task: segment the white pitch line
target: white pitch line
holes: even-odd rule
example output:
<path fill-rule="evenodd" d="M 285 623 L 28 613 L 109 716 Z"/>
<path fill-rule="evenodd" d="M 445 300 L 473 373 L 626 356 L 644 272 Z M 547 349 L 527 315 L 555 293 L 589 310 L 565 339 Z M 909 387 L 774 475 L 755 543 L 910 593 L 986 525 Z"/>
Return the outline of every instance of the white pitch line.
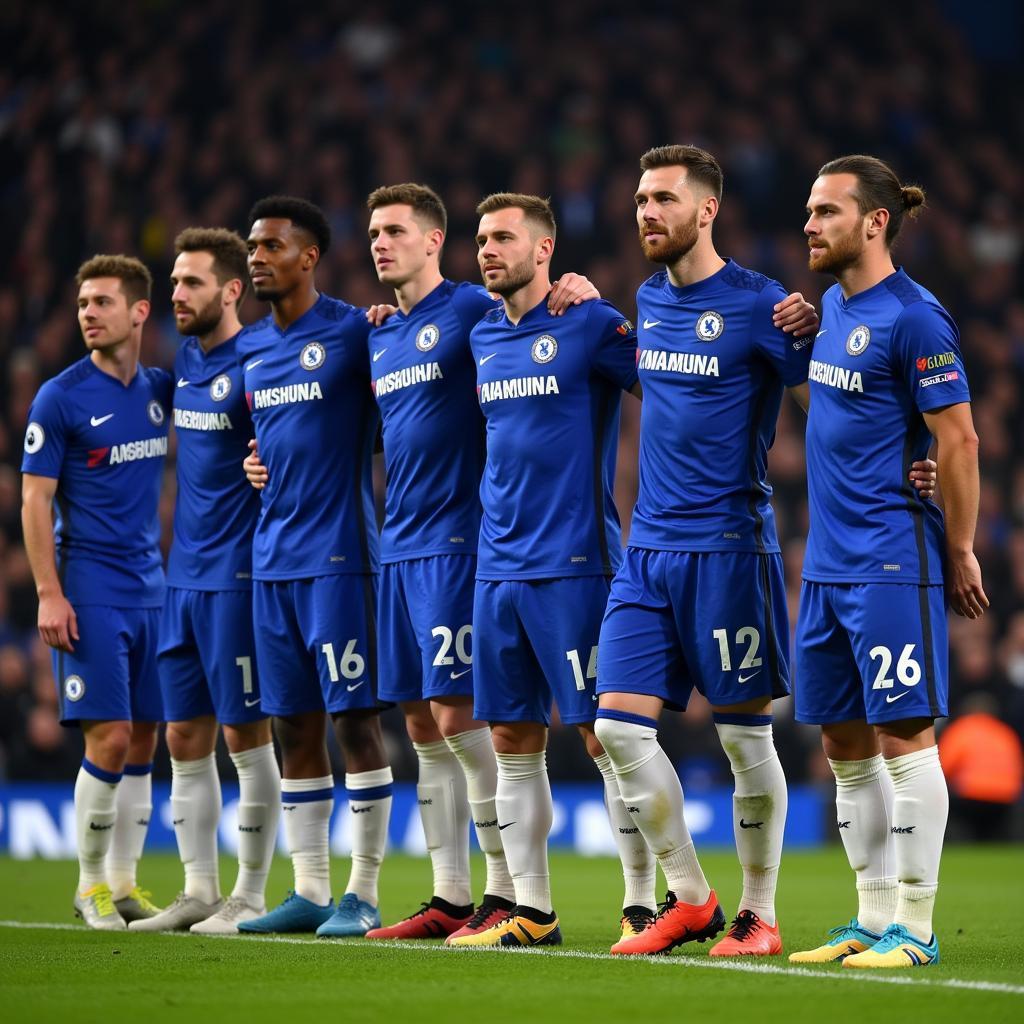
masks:
<path fill-rule="evenodd" d="M 470 954 L 531 955 L 549 958 L 607 961 L 621 964 L 627 962 L 661 967 L 706 969 L 760 975 L 771 975 L 828 981 L 847 981 L 934 988 L 949 988 L 1024 996 L 1024 985 L 952 978 L 936 979 L 911 977 L 904 973 L 893 974 L 841 969 L 826 972 L 800 967 L 791 967 L 740 960 L 716 960 L 683 956 L 626 957 L 567 949 L 537 948 L 511 949 L 491 947 L 476 947 L 460 950 L 432 944 L 395 941 L 375 941 L 371 944 L 361 939 L 321 941 L 283 936 L 235 935 L 212 935 L 196 936 L 182 932 L 155 933 L 199 942 L 211 938 L 235 942 L 304 945 L 320 950 L 335 948 L 385 949 L 416 953 L 455 956 Z M 83 925 L 63 923 L 0 920 L 0 928 L 84 932 Z M 109 932 L 109 938 L 116 938 L 125 933 Z"/>

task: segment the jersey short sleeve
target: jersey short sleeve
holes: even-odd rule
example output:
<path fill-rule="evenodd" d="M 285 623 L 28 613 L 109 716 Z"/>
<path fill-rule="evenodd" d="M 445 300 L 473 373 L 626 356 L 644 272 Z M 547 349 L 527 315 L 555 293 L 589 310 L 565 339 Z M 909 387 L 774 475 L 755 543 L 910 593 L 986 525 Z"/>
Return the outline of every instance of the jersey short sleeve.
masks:
<path fill-rule="evenodd" d="M 637 382 L 636 354 L 637 344 L 635 326 L 609 303 L 602 300 L 594 300 L 585 304 L 588 311 L 587 328 L 584 335 L 592 365 L 603 375 L 623 390 L 628 390 Z"/>
<path fill-rule="evenodd" d="M 808 378 L 808 372 L 812 349 L 813 337 L 798 338 L 784 332 L 773 324 L 774 306 L 786 298 L 786 293 L 780 284 L 773 281 L 762 290 L 755 305 L 751 323 L 752 336 L 756 350 L 774 369 L 786 387 L 793 387 L 804 383 Z"/>
<path fill-rule="evenodd" d="M 894 326 L 892 337 L 892 355 L 895 372 L 901 375 L 918 410 L 922 412 L 970 401 L 970 393 L 961 355 L 957 328 L 947 312 L 939 306 L 925 300 L 907 305 Z"/>
<path fill-rule="evenodd" d="M 30 408 L 24 440 L 24 451 L 21 472 L 55 479 L 60 477 L 67 444 L 67 423 L 66 412 L 61 397 L 63 392 L 51 382 L 47 382 L 40 389 Z"/>
<path fill-rule="evenodd" d="M 489 312 L 495 309 L 501 303 L 492 297 L 483 287 L 465 282 L 457 285 L 452 293 L 451 299 L 452 305 L 467 337 L 474 326 Z"/>

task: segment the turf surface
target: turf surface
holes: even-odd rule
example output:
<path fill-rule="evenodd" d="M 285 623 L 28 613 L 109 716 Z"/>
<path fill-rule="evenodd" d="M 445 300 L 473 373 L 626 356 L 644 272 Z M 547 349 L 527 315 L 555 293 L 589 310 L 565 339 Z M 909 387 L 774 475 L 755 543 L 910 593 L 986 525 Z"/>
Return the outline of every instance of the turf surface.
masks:
<path fill-rule="evenodd" d="M 186 935 L 99 934 L 74 925 L 70 907 L 77 870 L 72 863 L 0 860 L 0 1013 L 2 1021 L 199 1021 L 294 1022 L 305 1021 L 473 1022 L 501 1017 L 527 1022 L 620 1020 L 842 1022 L 876 1018 L 989 1023 L 1024 1019 L 1024 894 L 1019 886 L 1020 849 L 955 847 L 946 851 L 936 923 L 943 958 L 939 966 L 905 971 L 861 973 L 839 967 L 790 967 L 784 957 L 737 961 L 708 960 L 705 945 L 689 945 L 667 957 L 622 961 L 605 957 L 617 934 L 620 881 L 616 862 L 561 854 L 552 856 L 553 885 L 566 943 L 559 951 L 450 951 L 433 942 L 397 944 L 252 938 L 203 938 Z M 818 945 L 828 927 L 844 922 L 853 911 L 852 887 L 841 848 L 785 855 L 779 896 L 780 919 L 786 951 Z M 385 923 L 411 912 L 429 895 L 429 865 L 423 860 L 394 855 L 385 864 L 382 893 Z M 729 915 L 739 894 L 739 872 L 731 852 L 705 853 L 701 860 Z M 180 886 L 180 867 L 172 856 L 147 856 L 141 879 L 161 904 L 169 901 Z M 271 879 L 271 899 L 282 897 L 290 878 L 287 861 L 277 859 Z M 332 866 L 335 881 L 346 878 L 346 864 Z M 234 866 L 225 860 L 222 876 L 230 886 Z M 16 921 L 52 927 L 15 927 Z"/>

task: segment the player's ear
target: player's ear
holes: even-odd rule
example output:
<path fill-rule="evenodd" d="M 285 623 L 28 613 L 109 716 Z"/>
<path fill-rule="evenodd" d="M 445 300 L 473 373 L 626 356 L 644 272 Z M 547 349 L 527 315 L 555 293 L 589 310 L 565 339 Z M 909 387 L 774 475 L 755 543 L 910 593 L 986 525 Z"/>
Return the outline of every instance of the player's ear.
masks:
<path fill-rule="evenodd" d="M 719 200 L 714 196 L 706 196 L 703 201 L 700 214 L 700 227 L 705 227 L 713 222 L 717 215 L 719 208 Z"/>
<path fill-rule="evenodd" d="M 243 290 L 243 284 L 241 280 L 237 278 L 232 278 L 222 287 L 222 301 L 226 303 L 238 304 Z"/>
<path fill-rule="evenodd" d="M 866 232 L 869 239 L 885 233 L 890 217 L 888 209 L 881 208 L 870 212 L 866 217 Z"/>
<path fill-rule="evenodd" d="M 443 245 L 445 237 L 444 233 L 440 228 L 436 228 L 427 233 L 428 245 L 427 254 L 431 255 L 440 250 Z"/>
<path fill-rule="evenodd" d="M 536 248 L 536 259 L 538 264 L 549 262 L 552 256 L 554 247 L 554 239 L 549 236 L 543 236 L 538 240 Z"/>
<path fill-rule="evenodd" d="M 131 311 L 130 311 L 132 326 L 135 327 L 141 326 L 148 318 L 150 313 L 151 305 L 149 300 L 140 300 L 132 304 Z"/>
<path fill-rule="evenodd" d="M 303 258 L 303 269 L 312 271 L 319 261 L 320 253 L 318 246 L 314 245 L 309 247 L 304 251 Z"/>

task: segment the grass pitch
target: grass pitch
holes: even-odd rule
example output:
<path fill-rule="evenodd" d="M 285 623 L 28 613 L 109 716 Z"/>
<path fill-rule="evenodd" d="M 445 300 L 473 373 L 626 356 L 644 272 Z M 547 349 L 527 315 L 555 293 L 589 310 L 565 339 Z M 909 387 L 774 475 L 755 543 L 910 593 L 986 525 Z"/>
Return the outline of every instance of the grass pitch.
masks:
<path fill-rule="evenodd" d="M 302 937 L 210 939 L 187 935 L 100 934 L 74 925 L 70 907 L 77 870 L 72 863 L 0 860 L 0 1014 L 5 1022 L 205 1021 L 288 1024 L 301 1021 L 473 1022 L 506 1017 L 526 1022 L 619 1020 L 842 1022 L 868 1019 L 995 1022 L 1024 1020 L 1024 895 L 1019 884 L 1021 850 L 1009 847 L 952 847 L 945 852 L 936 922 L 943 961 L 934 968 L 862 973 L 840 967 L 792 967 L 784 957 L 738 961 L 707 958 L 707 945 L 689 945 L 667 957 L 622 961 L 606 955 L 617 934 L 621 882 L 616 861 L 552 855 L 553 886 L 566 944 L 561 949 L 526 951 L 446 950 L 438 943 L 323 942 Z M 840 847 L 784 856 L 778 907 L 786 951 L 818 945 L 827 929 L 848 919 L 854 908 L 853 884 Z M 389 855 L 382 878 L 382 912 L 386 923 L 410 913 L 429 895 L 430 865 L 422 859 Z M 729 916 L 739 895 L 739 870 L 732 852 L 708 852 L 701 859 Z M 162 905 L 180 888 L 181 868 L 172 856 L 146 857 L 140 878 Z M 290 881 L 289 864 L 276 860 L 269 891 L 272 902 L 282 896 Z M 230 889 L 235 865 L 225 859 L 221 876 Z M 347 864 L 332 866 L 336 886 L 347 878 Z"/>

